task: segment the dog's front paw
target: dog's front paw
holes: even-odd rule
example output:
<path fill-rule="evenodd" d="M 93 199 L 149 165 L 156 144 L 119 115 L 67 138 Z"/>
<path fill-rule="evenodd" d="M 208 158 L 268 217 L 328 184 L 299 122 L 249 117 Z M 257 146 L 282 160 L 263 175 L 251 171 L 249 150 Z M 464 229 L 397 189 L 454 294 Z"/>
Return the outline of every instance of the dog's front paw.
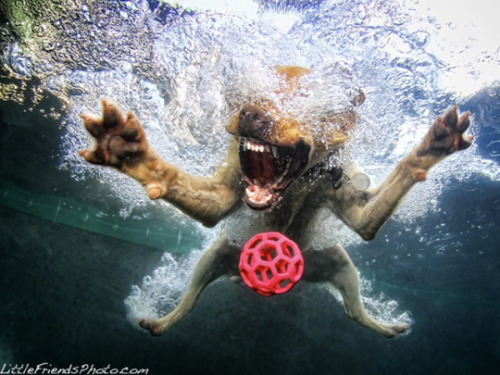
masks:
<path fill-rule="evenodd" d="M 426 135 L 423 142 L 418 150 L 418 156 L 427 156 L 444 157 L 458 151 L 466 149 L 470 146 L 474 136 L 464 134 L 470 124 L 469 113 L 468 111 L 459 116 L 458 111 L 458 107 L 454 106 L 445 113 L 444 116 L 438 116 Z"/>
<path fill-rule="evenodd" d="M 471 135 L 464 134 L 470 125 L 470 113 L 466 112 L 459 116 L 458 111 L 458 107 L 456 105 L 450 109 L 442 116 L 438 116 L 420 144 L 409 157 L 407 161 L 414 181 L 422 181 L 426 180 L 428 170 L 441 160 L 452 153 L 466 149 L 470 146 L 474 137 Z"/>
<path fill-rule="evenodd" d="M 95 138 L 96 143 L 93 149 L 89 150 L 83 150 L 79 153 L 86 161 L 91 163 L 112 166 L 119 168 L 126 162 L 132 163 L 137 161 L 145 154 L 148 149 L 148 145 L 142 128 L 136 116 L 131 112 L 126 116 L 121 112 L 115 104 L 103 98 L 102 103 L 102 117 L 95 116 L 90 114 L 80 114 L 88 131 Z"/>

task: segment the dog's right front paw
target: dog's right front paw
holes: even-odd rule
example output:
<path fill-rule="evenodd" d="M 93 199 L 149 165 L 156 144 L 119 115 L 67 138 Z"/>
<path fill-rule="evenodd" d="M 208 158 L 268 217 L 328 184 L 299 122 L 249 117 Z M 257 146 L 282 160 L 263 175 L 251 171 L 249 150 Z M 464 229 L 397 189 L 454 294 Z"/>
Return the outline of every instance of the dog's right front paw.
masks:
<path fill-rule="evenodd" d="M 81 114 L 85 126 L 88 131 L 95 139 L 96 143 L 93 149 L 82 150 L 80 154 L 86 161 L 91 163 L 112 166 L 119 168 L 126 162 L 132 163 L 139 160 L 145 154 L 149 147 L 146 140 L 143 129 L 140 124 L 136 116 L 131 112 L 126 116 L 121 112 L 115 104 L 108 100 L 102 99 L 102 117 L 95 116 L 87 113 Z"/>

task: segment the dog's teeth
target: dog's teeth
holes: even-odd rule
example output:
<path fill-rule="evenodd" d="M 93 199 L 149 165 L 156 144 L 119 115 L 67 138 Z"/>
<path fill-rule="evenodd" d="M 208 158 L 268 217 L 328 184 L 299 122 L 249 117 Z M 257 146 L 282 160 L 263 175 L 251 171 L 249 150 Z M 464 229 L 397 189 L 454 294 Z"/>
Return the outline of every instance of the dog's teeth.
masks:
<path fill-rule="evenodd" d="M 243 141 L 243 149 L 246 150 L 250 151 L 263 153 L 264 152 L 271 152 L 271 148 L 269 146 L 258 143 L 248 139 Z M 277 150 L 272 151 L 277 153 Z"/>
<path fill-rule="evenodd" d="M 288 175 L 291 163 L 291 160 L 288 160 L 284 171 L 282 175 L 282 176 L 286 176 Z"/>
<path fill-rule="evenodd" d="M 253 198 L 256 194 L 256 191 L 252 191 L 251 189 L 247 187 L 246 189 L 246 193 L 249 198 Z"/>
<path fill-rule="evenodd" d="M 277 158 L 278 154 L 278 151 L 277 146 L 271 146 L 272 154 L 274 158 Z"/>

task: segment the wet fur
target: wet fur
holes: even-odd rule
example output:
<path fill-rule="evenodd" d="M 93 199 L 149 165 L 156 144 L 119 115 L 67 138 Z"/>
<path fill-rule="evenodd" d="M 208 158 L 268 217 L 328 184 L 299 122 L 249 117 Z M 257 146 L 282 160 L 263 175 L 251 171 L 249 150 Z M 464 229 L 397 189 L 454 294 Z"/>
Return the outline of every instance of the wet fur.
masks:
<path fill-rule="evenodd" d="M 438 117 L 420 144 L 402 160 L 379 187 L 363 191 L 357 190 L 348 179 L 336 190 L 328 173 L 308 173 L 334 153 L 339 152 L 339 148 L 347 139 L 350 131 L 355 125 L 356 115 L 352 109 L 325 119 L 311 130 L 283 113 L 279 113 L 273 103 L 265 101 L 257 104 L 259 108 L 273 116 L 273 128 L 263 133 L 255 131 L 261 141 L 275 144 L 292 145 L 301 140 L 311 146 L 307 168 L 281 195 L 281 200 L 271 210 L 247 215 L 249 221 L 243 225 L 249 230 L 243 237 L 259 231 L 279 231 L 296 241 L 303 251 L 306 266 L 303 280 L 327 284 L 338 289 L 342 295 L 348 315 L 355 321 L 388 337 L 392 337 L 407 330 L 406 324 L 386 324 L 376 320 L 368 314 L 361 303 L 357 272 L 348 254 L 340 245 L 332 244 L 324 249 L 312 249 L 310 238 L 315 216 L 324 208 L 328 209 L 366 240 L 373 238 L 414 184 L 425 180 L 430 168 L 449 154 L 469 147 L 473 137 L 463 135 L 469 125 L 469 113 L 459 116 L 455 106 L 442 117 Z M 238 122 L 241 116 L 237 113 L 227 129 L 235 138 L 228 147 L 227 161 L 214 177 L 195 177 L 164 161 L 150 148 L 137 118 L 130 112 L 126 117 L 111 101 L 103 100 L 103 117 L 82 113 L 85 126 L 97 140 L 93 149 L 81 151 L 81 155 L 89 162 L 113 167 L 142 183 L 150 199 L 164 199 L 206 226 L 212 226 L 225 218 L 231 224 L 241 212 L 251 211 L 243 202 L 245 186 L 238 156 L 239 131 Z M 189 289 L 178 306 L 169 314 L 159 319 L 143 319 L 139 324 L 155 335 L 162 334 L 192 310 L 200 294 L 209 283 L 224 275 L 238 281 L 238 262 L 242 239 L 237 226 L 227 225 L 227 231 L 203 255 L 195 269 Z M 306 69 L 298 67 L 278 67 L 277 71 L 283 78 L 284 85 L 276 89 L 280 94 L 293 96 L 300 84 L 300 78 L 310 72 Z M 352 102 L 353 107 L 365 101 L 361 90 Z M 341 166 L 345 169 L 356 169 L 352 166 Z"/>

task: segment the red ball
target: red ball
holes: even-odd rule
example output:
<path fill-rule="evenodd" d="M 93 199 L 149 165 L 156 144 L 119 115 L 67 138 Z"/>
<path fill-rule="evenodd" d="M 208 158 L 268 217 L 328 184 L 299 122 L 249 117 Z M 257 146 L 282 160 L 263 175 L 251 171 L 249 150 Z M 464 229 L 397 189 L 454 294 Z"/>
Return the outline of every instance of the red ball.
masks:
<path fill-rule="evenodd" d="M 268 232 L 264 233 L 260 233 L 250 238 L 244 246 L 240 256 L 239 268 L 242 277 L 245 284 L 259 293 L 266 296 L 285 293 L 289 291 L 302 277 L 304 266 L 303 258 L 300 249 L 296 243 L 279 232 Z"/>

